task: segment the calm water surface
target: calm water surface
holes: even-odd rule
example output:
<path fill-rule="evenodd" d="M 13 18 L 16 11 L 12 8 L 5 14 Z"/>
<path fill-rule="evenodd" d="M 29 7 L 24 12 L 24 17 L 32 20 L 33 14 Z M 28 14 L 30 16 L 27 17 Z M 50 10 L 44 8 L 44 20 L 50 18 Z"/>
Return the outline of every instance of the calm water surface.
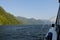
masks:
<path fill-rule="evenodd" d="M 42 38 L 41 39 L 42 35 L 43 34 L 45 33 L 46 34 L 49 28 L 49 26 L 45 25 L 46 26 L 40 25 L 22 25 L 10 26 L 4 25 L 6 26 L 3 25 L 1 26 L 0 27 L 0 40 L 41 40 Z M 46 35 L 44 35 L 44 36 L 45 36 Z"/>

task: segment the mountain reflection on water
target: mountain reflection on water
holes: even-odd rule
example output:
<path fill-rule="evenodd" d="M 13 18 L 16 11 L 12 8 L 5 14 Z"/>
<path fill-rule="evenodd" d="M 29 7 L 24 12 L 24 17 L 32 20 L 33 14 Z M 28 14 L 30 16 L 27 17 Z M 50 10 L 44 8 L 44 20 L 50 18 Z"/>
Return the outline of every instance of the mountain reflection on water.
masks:
<path fill-rule="evenodd" d="M 4 25 L 6 26 L 2 25 L 0 28 L 0 40 L 42 40 L 43 38 L 42 39 L 42 34 L 45 34 L 43 35 L 44 37 L 47 32 L 50 26 L 46 25 L 42 26 L 44 25 L 20 25 L 10 26 Z"/>

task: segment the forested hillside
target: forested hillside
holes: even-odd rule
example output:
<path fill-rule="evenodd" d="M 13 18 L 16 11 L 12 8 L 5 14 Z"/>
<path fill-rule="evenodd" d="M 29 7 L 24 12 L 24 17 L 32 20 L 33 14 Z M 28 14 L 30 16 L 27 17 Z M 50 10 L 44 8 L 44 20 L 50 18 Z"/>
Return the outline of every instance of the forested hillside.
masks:
<path fill-rule="evenodd" d="M 1 7 L 0 8 L 0 25 L 13 25 L 18 24 L 22 24 L 22 21 L 18 21 L 14 16 L 7 12 Z"/>

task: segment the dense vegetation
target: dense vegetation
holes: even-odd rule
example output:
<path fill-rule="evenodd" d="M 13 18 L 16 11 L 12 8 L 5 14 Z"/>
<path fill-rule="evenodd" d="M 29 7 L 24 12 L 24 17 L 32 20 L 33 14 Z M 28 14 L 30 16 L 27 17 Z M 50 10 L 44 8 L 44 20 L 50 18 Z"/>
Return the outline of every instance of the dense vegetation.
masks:
<path fill-rule="evenodd" d="M 18 21 L 14 16 L 7 12 L 1 7 L 0 8 L 0 25 L 13 25 L 18 24 L 22 24 L 22 21 Z"/>

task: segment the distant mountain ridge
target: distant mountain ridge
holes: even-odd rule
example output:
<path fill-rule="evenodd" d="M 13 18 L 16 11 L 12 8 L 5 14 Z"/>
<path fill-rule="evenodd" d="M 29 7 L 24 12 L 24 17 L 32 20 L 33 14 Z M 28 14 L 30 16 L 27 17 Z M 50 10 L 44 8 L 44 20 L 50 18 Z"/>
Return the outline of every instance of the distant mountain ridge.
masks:
<path fill-rule="evenodd" d="M 16 17 L 11 14 L 7 12 L 0 6 L 0 25 L 13 25 L 18 24 L 22 24 L 22 22 L 17 20 L 18 19 L 14 18 Z"/>
<path fill-rule="evenodd" d="M 16 16 L 17 20 L 20 20 L 18 21 L 22 20 L 24 24 L 32 25 L 36 25 L 47 24 L 52 24 L 52 22 L 48 20 L 41 20 L 39 19 L 37 20 L 33 18 L 28 19 L 28 18 L 17 16 L 17 18 Z"/>
<path fill-rule="evenodd" d="M 20 25 L 21 24 L 26 25 L 24 24 L 29 25 L 36 25 L 47 24 L 51 24 L 54 23 L 50 21 L 52 20 L 43 20 L 39 19 L 37 20 L 33 18 L 29 18 L 31 19 L 19 16 L 15 17 L 15 16 L 7 12 L 0 6 L 0 25 L 12 25 L 19 24 Z"/>

